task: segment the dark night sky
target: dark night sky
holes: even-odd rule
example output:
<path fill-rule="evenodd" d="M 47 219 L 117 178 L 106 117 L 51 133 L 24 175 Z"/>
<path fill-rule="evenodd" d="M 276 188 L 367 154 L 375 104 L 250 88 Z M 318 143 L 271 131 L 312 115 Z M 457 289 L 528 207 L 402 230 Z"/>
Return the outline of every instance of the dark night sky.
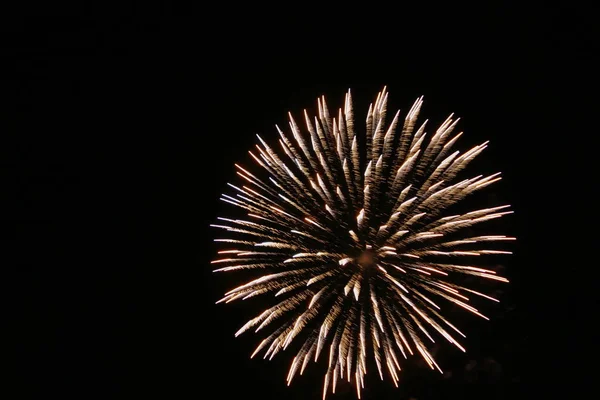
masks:
<path fill-rule="evenodd" d="M 347 10 L 325 15 L 304 6 L 287 10 L 242 9 L 232 4 L 213 9 L 122 2 L 120 6 L 50 7 L 2 13 L 0 102 L 3 253 L 8 259 L 3 319 L 11 334 L 3 360 L 12 371 L 2 389 L 16 388 L 20 394 L 11 398 L 138 398 L 159 395 L 167 398 L 320 399 L 323 372 L 318 367 L 285 388 L 289 355 L 283 354 L 271 363 L 247 359 L 259 337 L 232 337 L 250 311 L 242 306 L 214 306 L 234 277 L 212 275 L 209 262 L 214 255 L 210 225 L 223 207 L 217 199 L 234 172 L 233 163 L 244 159 L 258 132 L 272 138 L 275 122 L 283 126 L 288 110 L 314 109 L 317 95 L 325 94 L 334 110 L 349 87 L 364 107 L 387 84 L 392 108 L 406 110 L 417 96 L 425 95 L 424 116 L 440 121 L 453 111 L 463 119 L 464 145 L 492 140 L 478 167 L 488 172 L 503 171 L 504 180 L 490 190 L 516 210 L 504 226 L 519 239 L 505 269 L 512 283 L 505 288 L 500 306 L 486 308 L 493 321 L 464 319 L 469 338 L 467 356 L 447 351 L 438 361 L 453 373 L 443 378 L 421 366 L 408 365 L 399 390 L 372 377 L 366 399 L 519 398 L 527 392 L 550 394 L 575 378 L 573 355 L 557 350 L 573 336 L 572 328 L 584 311 L 573 311 L 577 298 L 559 266 L 566 256 L 556 250 L 565 235 L 556 191 L 566 182 L 568 172 L 559 160 L 567 145 L 564 136 L 580 132 L 571 125 L 585 115 L 572 101 L 576 95 L 585 104 L 592 52 L 592 24 L 584 18 L 585 10 L 497 6 L 484 9 L 402 9 Z M 556 296 L 559 281 L 565 297 Z"/>

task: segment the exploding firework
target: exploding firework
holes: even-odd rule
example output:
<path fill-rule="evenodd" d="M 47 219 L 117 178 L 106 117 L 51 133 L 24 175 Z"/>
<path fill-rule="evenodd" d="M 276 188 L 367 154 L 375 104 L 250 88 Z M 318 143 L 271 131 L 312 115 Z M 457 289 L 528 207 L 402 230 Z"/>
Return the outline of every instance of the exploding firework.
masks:
<path fill-rule="evenodd" d="M 493 243 L 515 239 L 499 235 L 474 235 L 473 226 L 511 213 L 506 205 L 447 216 L 444 211 L 470 194 L 500 180 L 499 174 L 458 180 L 456 175 L 486 148 L 487 142 L 462 153 L 451 149 L 462 133 L 452 135 L 458 120 L 451 115 L 427 141 L 424 123 L 417 128 L 417 117 L 424 101 L 419 97 L 401 123 L 399 111 L 386 126 L 388 93 L 384 89 L 367 111 L 366 130 L 356 127 L 350 90 L 346 95 L 344 107 L 335 118 L 331 116 L 324 98 L 318 99 L 318 117 L 312 119 L 304 112 L 305 132 L 289 114 L 289 135 L 277 127 L 280 137 L 277 151 L 259 136 L 260 145 L 250 154 L 260 169 L 260 173 L 235 165 L 243 184 L 231 185 L 232 195 L 223 194 L 221 199 L 245 211 L 245 219 L 223 218 L 214 227 L 225 230 L 229 236 L 214 240 L 226 246 L 212 263 L 221 267 L 215 271 L 253 270 L 259 274 L 251 281 L 229 291 L 219 303 L 269 294 L 274 304 L 241 327 L 236 336 L 250 329 L 268 332 L 251 357 L 261 352 L 270 358 L 294 342 L 298 349 L 287 376 L 288 384 L 323 352 L 328 353 L 328 368 L 324 378 L 323 396 L 335 390 L 338 379 L 354 381 L 359 399 L 369 364 L 374 360 L 381 380 L 388 374 L 397 386 L 402 358 L 419 354 L 432 369 L 441 370 L 428 350 L 428 344 L 438 335 L 465 352 L 455 335 L 466 336 L 442 315 L 442 309 L 452 303 L 486 319 L 469 301 L 472 295 L 495 301 L 492 297 L 455 283 L 459 274 L 506 282 L 493 271 L 481 267 L 486 255 L 510 253 L 490 248 Z"/>

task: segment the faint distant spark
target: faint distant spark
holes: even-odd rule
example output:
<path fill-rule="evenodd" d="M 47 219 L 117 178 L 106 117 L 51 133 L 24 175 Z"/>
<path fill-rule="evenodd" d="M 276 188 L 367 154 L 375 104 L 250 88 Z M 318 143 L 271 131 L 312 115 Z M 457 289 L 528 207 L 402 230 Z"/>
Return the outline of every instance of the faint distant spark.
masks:
<path fill-rule="evenodd" d="M 450 150 L 462 133 L 452 134 L 458 121 L 451 115 L 427 141 L 424 123 L 414 130 L 423 99 L 419 98 L 401 122 L 399 111 L 386 126 L 388 94 L 384 88 L 367 112 L 366 131 L 356 127 L 350 90 L 336 118 L 331 117 L 324 98 L 318 99 L 318 117 L 312 119 L 304 112 L 306 131 L 302 131 L 290 113 L 288 134 L 277 128 L 280 135 L 278 152 L 259 137 L 260 143 L 250 155 L 262 170 L 257 176 L 236 163 L 241 185 L 228 184 L 233 190 L 231 195 L 223 194 L 221 199 L 247 212 L 247 219 L 223 218 L 213 226 L 234 234 L 215 240 L 226 246 L 212 263 L 224 266 L 215 271 L 255 270 L 261 276 L 230 291 L 219 302 L 229 302 L 264 294 L 274 295 L 274 305 L 246 323 L 235 336 L 252 328 L 269 332 L 251 356 L 265 350 L 265 358 L 284 350 L 297 338 L 298 351 L 292 362 L 287 379 L 289 385 L 296 373 L 302 373 L 310 360 L 317 360 L 324 349 L 329 353 L 323 391 L 324 399 L 330 387 L 333 393 L 339 378 L 354 382 L 360 399 L 369 358 L 374 360 L 381 378 L 387 373 L 397 386 L 401 359 L 418 353 L 431 368 L 441 370 L 428 350 L 427 342 L 434 342 L 434 332 L 465 352 L 453 334 L 466 337 L 441 314 L 444 302 L 448 301 L 486 319 L 469 301 L 471 294 L 498 302 L 490 296 L 454 283 L 452 279 L 460 273 L 507 283 L 493 271 L 479 267 L 486 256 L 511 253 L 490 248 L 492 244 L 516 239 L 500 235 L 473 236 L 467 228 L 511 213 L 506 205 L 454 215 L 444 215 L 444 211 L 470 194 L 499 180 L 499 173 L 460 180 L 455 179 L 458 173 L 486 148 L 487 142 L 462 153 Z"/>

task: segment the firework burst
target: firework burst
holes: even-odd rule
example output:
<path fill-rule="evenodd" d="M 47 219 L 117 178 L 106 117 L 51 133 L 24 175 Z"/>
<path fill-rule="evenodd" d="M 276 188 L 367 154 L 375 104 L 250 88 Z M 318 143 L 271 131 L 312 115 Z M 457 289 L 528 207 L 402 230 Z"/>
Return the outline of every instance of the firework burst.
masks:
<path fill-rule="evenodd" d="M 338 379 L 354 381 L 359 399 L 371 358 L 381 379 L 387 374 L 397 386 L 401 360 L 415 354 L 422 357 L 432 369 L 441 370 L 427 348 L 437 335 L 465 352 L 456 337 L 465 335 L 442 315 L 442 309 L 451 303 L 486 319 L 469 301 L 472 295 L 495 301 L 492 297 L 455 283 L 459 274 L 506 282 L 493 271 L 480 267 L 486 255 L 510 253 L 490 248 L 493 243 L 515 239 L 499 235 L 473 235 L 471 227 L 510 213 L 507 206 L 481 209 L 458 215 L 445 215 L 444 211 L 467 196 L 499 180 L 499 174 L 458 180 L 456 175 L 487 147 L 487 142 L 462 153 L 451 149 L 462 133 L 452 134 L 458 122 L 451 114 L 428 139 L 424 124 L 416 125 L 423 100 L 419 98 L 401 121 L 399 111 L 386 126 L 388 93 L 384 89 L 367 111 L 366 129 L 356 127 L 350 91 L 346 94 L 344 108 L 332 117 L 323 97 L 318 100 L 318 116 L 313 119 L 304 111 L 305 132 L 290 114 L 288 134 L 277 127 L 280 137 L 276 147 L 259 138 L 260 144 L 250 154 L 262 171 L 254 173 L 236 164 L 242 184 L 229 184 L 233 192 L 220 198 L 245 212 L 245 218 L 221 218 L 213 227 L 225 230 L 229 235 L 215 240 L 225 246 L 213 263 L 219 267 L 216 271 L 256 270 L 260 276 L 231 290 L 219 302 L 228 302 L 269 294 L 273 299 L 273 306 L 263 310 L 240 329 L 236 336 L 250 329 L 268 333 L 251 356 L 261 353 L 270 358 L 294 342 L 298 347 L 287 377 L 288 385 L 297 373 L 301 374 L 311 360 L 317 361 L 322 353 L 328 353 L 328 366 L 324 381 L 323 396 L 335 390 Z"/>

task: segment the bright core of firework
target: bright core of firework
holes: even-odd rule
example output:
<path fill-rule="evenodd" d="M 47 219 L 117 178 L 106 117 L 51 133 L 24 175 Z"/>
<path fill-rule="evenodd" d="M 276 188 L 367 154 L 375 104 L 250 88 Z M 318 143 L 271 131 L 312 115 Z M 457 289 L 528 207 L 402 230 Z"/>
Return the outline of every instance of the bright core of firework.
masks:
<path fill-rule="evenodd" d="M 305 132 L 301 130 L 290 113 L 288 133 L 277 127 L 280 137 L 277 150 L 259 137 L 260 144 L 250 153 L 260 172 L 253 172 L 235 164 L 241 184 L 228 184 L 234 191 L 222 195 L 222 200 L 242 210 L 247 218 L 222 218 L 212 226 L 224 230 L 227 235 L 215 240 L 226 246 L 212 263 L 221 266 L 216 271 L 250 270 L 255 273 L 254 279 L 229 291 L 219 302 L 228 302 L 260 295 L 270 295 L 274 304 L 250 320 L 235 335 L 251 329 L 268 332 L 252 355 L 262 352 L 270 358 L 294 342 L 297 352 L 292 361 L 287 380 L 289 384 L 297 373 L 302 374 L 310 360 L 317 361 L 324 349 L 328 354 L 328 367 L 324 381 L 323 396 L 335 390 L 338 379 L 354 381 L 359 399 L 365 383 L 368 359 L 373 359 L 381 379 L 387 374 L 397 386 L 402 358 L 419 354 L 432 369 L 441 370 L 428 350 L 427 343 L 441 337 L 465 352 L 455 335 L 466 336 L 441 314 L 449 302 L 486 319 L 469 301 L 472 295 L 495 301 L 492 297 L 456 283 L 456 276 L 460 274 L 507 282 L 493 271 L 481 267 L 487 255 L 511 253 L 491 248 L 494 243 L 515 239 L 500 235 L 475 235 L 471 227 L 510 213 L 506 205 L 447 216 L 444 211 L 470 194 L 500 180 L 499 174 L 457 180 L 458 173 L 486 148 L 487 142 L 462 153 L 451 149 L 462 133 L 453 134 L 458 121 L 451 116 L 428 138 L 424 123 L 417 127 L 417 120 L 423 101 L 420 97 L 401 121 L 399 112 L 386 124 L 388 94 L 384 88 L 367 112 L 366 129 L 357 129 L 350 91 L 336 117 L 331 117 L 324 98 L 318 99 L 318 116 L 313 119 L 304 111 Z"/>

